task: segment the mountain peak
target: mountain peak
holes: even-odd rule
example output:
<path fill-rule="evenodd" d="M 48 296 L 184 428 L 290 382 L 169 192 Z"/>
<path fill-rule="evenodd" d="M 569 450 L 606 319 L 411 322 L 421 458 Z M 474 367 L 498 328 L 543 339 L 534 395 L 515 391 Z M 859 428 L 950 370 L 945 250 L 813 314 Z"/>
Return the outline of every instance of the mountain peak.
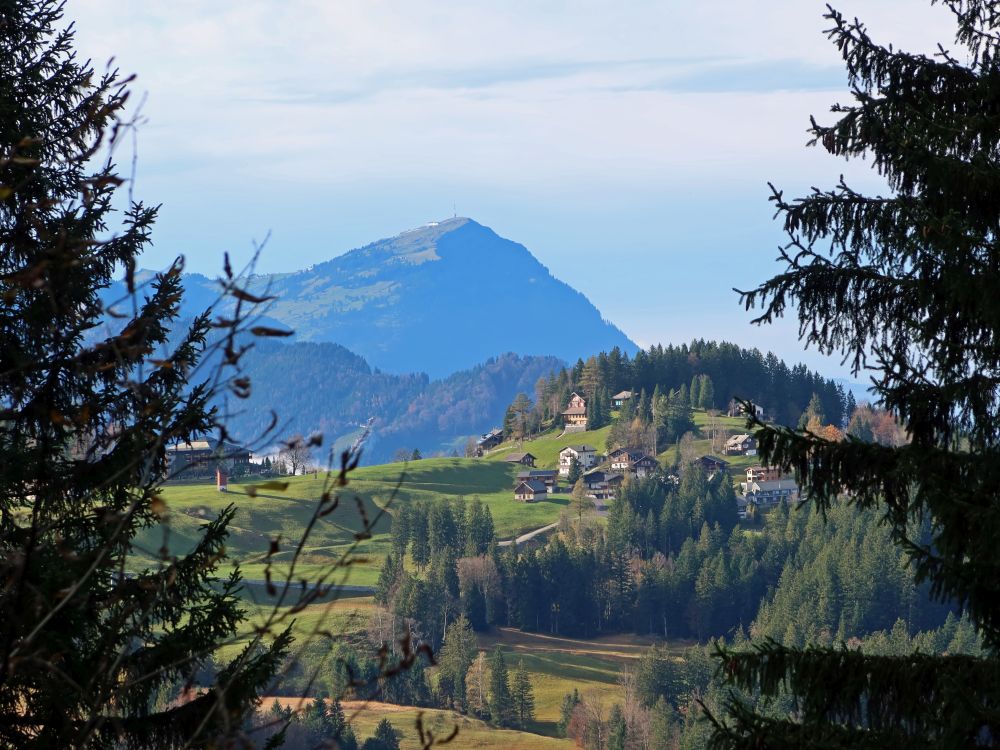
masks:
<path fill-rule="evenodd" d="M 254 277 L 251 290 L 265 290 L 276 298 L 267 313 L 271 321 L 292 328 L 298 341 L 339 343 L 384 371 L 400 373 L 422 371 L 433 377 L 443 377 L 509 351 L 524 355 L 552 355 L 568 361 L 617 347 L 631 354 L 638 348 L 619 329 L 607 322 L 585 296 L 559 280 L 523 246 L 468 218 L 456 216 L 427 224 L 375 242 L 300 271 Z M 217 295 L 217 285 L 202 277 L 185 275 L 185 312 L 200 313 L 206 299 Z"/>

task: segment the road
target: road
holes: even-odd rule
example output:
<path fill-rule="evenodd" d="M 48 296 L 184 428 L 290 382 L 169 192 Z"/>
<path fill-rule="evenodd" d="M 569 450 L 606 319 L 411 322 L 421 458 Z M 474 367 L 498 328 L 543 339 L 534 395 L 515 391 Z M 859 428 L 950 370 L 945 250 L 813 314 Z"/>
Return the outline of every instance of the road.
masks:
<path fill-rule="evenodd" d="M 509 546 L 513 543 L 520 545 L 540 535 L 552 530 L 558 526 L 558 521 L 547 525 L 526 533 L 513 540 L 506 540 L 498 542 L 498 546 Z"/>

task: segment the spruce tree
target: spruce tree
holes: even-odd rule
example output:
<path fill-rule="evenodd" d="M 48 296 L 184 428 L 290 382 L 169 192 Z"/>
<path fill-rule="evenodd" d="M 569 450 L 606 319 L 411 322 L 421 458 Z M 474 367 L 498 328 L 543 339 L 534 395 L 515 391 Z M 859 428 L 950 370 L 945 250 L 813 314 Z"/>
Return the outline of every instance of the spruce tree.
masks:
<path fill-rule="evenodd" d="M 520 660 L 516 669 L 511 689 L 513 708 L 513 713 L 519 726 L 524 727 L 534 719 L 534 710 L 535 706 L 533 689 L 531 683 L 530 676 L 524 666 L 523 660 Z"/>
<path fill-rule="evenodd" d="M 574 456 L 572 456 L 570 462 L 567 475 L 567 483 L 571 485 L 575 485 L 582 475 L 582 466 L 579 460 Z"/>
<path fill-rule="evenodd" d="M 134 538 L 168 511 L 157 491 L 168 470 L 165 446 L 206 433 L 215 426 L 208 386 L 188 383 L 210 330 L 207 316 L 198 317 L 188 331 L 171 331 L 181 296 L 179 263 L 139 290 L 134 275 L 137 256 L 149 242 L 157 209 L 116 196 L 123 182 L 105 151 L 130 130 L 120 119 L 129 95 L 117 72 L 98 73 L 75 56 L 73 31 L 55 0 L 3 0 L 0 9 L 0 563 L 0 745 L 7 747 L 116 747 L 221 746 L 239 727 L 276 671 L 288 642 L 285 635 L 266 646 L 258 640 L 218 672 L 205 693 L 176 707 L 158 708 L 158 690 L 183 684 L 241 624 L 238 573 L 218 583 L 214 579 L 223 556 L 232 507 L 202 527 L 190 552 L 150 568 L 134 568 Z M 99 296 L 122 268 L 131 296 L 113 314 L 106 311 Z"/>
<path fill-rule="evenodd" d="M 874 656 L 851 650 L 787 647 L 769 641 L 749 651 L 721 650 L 722 674 L 747 693 L 773 697 L 786 690 L 796 706 L 793 712 L 769 714 L 733 697 L 714 727 L 713 747 L 966 747 L 994 745 L 1000 735 L 1000 546 L 1000 402 L 1000 323 L 1000 190 L 1000 38 L 995 34 L 1000 5 L 994 0 L 944 0 L 956 23 L 959 54 L 943 49 L 933 58 L 875 43 L 862 24 L 829 10 L 830 37 L 844 57 L 854 97 L 853 104 L 835 106 L 836 122 L 812 125 L 813 141 L 838 157 L 868 159 L 891 189 L 888 196 L 866 196 L 844 183 L 790 202 L 776 189 L 772 197 L 789 237 L 782 273 L 742 296 L 747 306 L 762 306 L 761 324 L 795 308 L 803 338 L 819 351 L 843 355 L 856 371 L 872 372 L 877 401 L 903 424 L 909 439 L 904 445 L 888 446 L 854 440 L 830 441 L 790 429 L 755 425 L 763 462 L 795 471 L 808 500 L 822 511 L 842 502 L 880 510 L 895 542 L 908 551 L 916 581 L 928 583 L 933 596 L 959 604 L 979 629 L 989 652 L 982 659 L 963 655 Z M 922 543 L 914 534 L 917 518 L 930 522 L 931 540 Z"/>
<path fill-rule="evenodd" d="M 491 721 L 498 726 L 510 726 L 514 717 L 513 702 L 505 658 L 498 644 L 491 655 L 489 664 L 490 672 L 489 712 Z"/>

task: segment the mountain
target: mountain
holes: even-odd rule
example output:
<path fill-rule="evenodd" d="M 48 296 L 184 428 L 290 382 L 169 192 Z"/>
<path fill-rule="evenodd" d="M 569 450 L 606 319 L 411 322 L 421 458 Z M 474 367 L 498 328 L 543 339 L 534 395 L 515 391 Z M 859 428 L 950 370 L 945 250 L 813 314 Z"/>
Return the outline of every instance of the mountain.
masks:
<path fill-rule="evenodd" d="M 620 330 L 606 321 L 585 296 L 556 278 L 522 245 L 500 237 L 492 230 L 466 217 L 437 222 L 367 245 L 301 271 L 254 277 L 249 287 L 258 294 L 265 289 L 278 298 L 266 315 L 294 330 L 297 342 L 335 342 L 362 356 L 371 366 L 394 373 L 426 372 L 431 378 L 441 378 L 509 351 L 525 355 L 551 355 L 570 362 L 616 346 L 632 355 L 638 347 Z M 184 313 L 191 316 L 216 297 L 217 282 L 196 274 L 187 274 Z M 112 299 L 122 291 L 116 288 L 105 297 Z"/>

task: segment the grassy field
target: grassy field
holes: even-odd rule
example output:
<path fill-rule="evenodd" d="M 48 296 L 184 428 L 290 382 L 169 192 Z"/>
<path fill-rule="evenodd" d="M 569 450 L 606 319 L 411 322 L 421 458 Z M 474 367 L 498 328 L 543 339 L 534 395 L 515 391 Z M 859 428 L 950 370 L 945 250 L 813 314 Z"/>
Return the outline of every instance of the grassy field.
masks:
<path fill-rule="evenodd" d="M 370 596 L 358 597 L 344 595 L 334 600 L 314 603 L 299 611 L 294 611 L 290 605 L 278 608 L 280 620 L 271 620 L 270 632 L 275 635 L 291 624 L 295 642 L 293 651 L 310 643 L 326 634 L 341 636 L 364 631 L 375 604 Z M 220 661 L 224 662 L 237 656 L 242 649 L 243 645 L 258 628 L 263 629 L 274 612 L 274 597 L 269 596 L 259 587 L 249 587 L 244 605 L 247 615 L 240 637 L 219 650 Z M 291 596 L 288 601 L 294 601 L 295 596 Z"/>
<path fill-rule="evenodd" d="M 622 699 L 622 691 L 617 679 L 623 665 L 634 664 L 654 641 L 649 638 L 625 634 L 582 640 L 531 633 L 524 633 L 510 628 L 501 628 L 479 637 L 479 646 L 489 652 L 498 644 L 505 653 L 509 669 L 513 671 L 519 661 L 523 661 L 526 669 L 531 675 L 536 707 L 536 721 L 532 728 L 540 734 L 554 736 L 564 696 L 576 689 L 582 694 L 597 696 L 607 708 Z M 687 644 L 677 643 L 678 652 Z"/>
<path fill-rule="evenodd" d="M 528 732 L 493 728 L 479 720 L 448 710 L 424 709 L 374 702 L 345 701 L 343 706 L 360 744 L 374 733 L 376 724 L 383 718 L 388 719 L 396 731 L 400 741 L 400 750 L 418 750 L 421 746 L 416 725 L 418 716 L 422 716 L 424 732 L 429 730 L 438 738 L 446 738 L 457 726 L 459 734 L 446 747 L 476 750 L 568 750 L 575 746 L 571 740 L 542 736 Z M 296 709 L 301 705 L 298 699 L 277 698 L 282 705 Z M 262 705 L 266 707 L 273 703 L 274 698 L 265 698 Z"/>
<path fill-rule="evenodd" d="M 519 466 L 482 460 L 445 458 L 359 468 L 351 473 L 349 485 L 343 489 L 337 509 L 317 522 L 296 566 L 296 580 L 300 574 L 309 578 L 329 569 L 350 553 L 353 563 L 336 575 L 337 582 L 355 585 L 373 585 L 390 544 L 388 536 L 393 508 L 407 503 L 444 498 L 478 498 L 491 509 L 498 537 L 508 538 L 556 521 L 568 501 L 568 495 L 549 496 L 545 501 L 529 504 L 514 502 L 512 491 Z M 247 482 L 230 482 L 228 492 L 218 493 L 213 483 L 166 485 L 162 494 L 169 511 L 167 522 L 143 532 L 139 538 L 140 561 L 151 562 L 163 545 L 172 553 L 184 553 L 196 543 L 200 528 L 231 503 L 236 506 L 228 548 L 230 559 L 239 563 L 246 579 L 262 579 L 265 574 L 265 557 L 272 539 L 282 539 L 278 553 L 272 557 L 274 576 L 287 573 L 297 542 L 326 486 L 322 474 L 281 478 L 286 489 L 258 489 L 253 496 Z M 359 542 L 354 536 L 363 530 L 367 517 L 373 538 Z"/>
<path fill-rule="evenodd" d="M 541 468 L 558 468 L 559 452 L 568 445 L 579 444 L 586 444 L 596 447 L 598 453 L 606 452 L 606 442 L 610 429 L 610 425 L 597 430 L 584 432 L 574 433 L 560 437 L 561 428 L 551 430 L 531 440 L 524 441 L 521 447 L 514 443 L 507 443 L 491 451 L 485 459 L 490 462 L 497 461 L 502 462 L 505 456 L 510 453 L 522 451 L 529 452 L 536 457 L 536 467 Z"/>
<path fill-rule="evenodd" d="M 555 495 L 542 502 L 527 504 L 514 501 L 513 492 L 516 474 L 523 466 L 476 459 L 453 458 L 423 459 L 407 464 L 387 464 L 361 468 L 352 474 L 350 489 L 376 504 L 383 505 L 389 501 L 397 484 L 402 479 L 394 502 L 401 503 L 444 497 L 463 497 L 468 500 L 476 496 L 490 508 L 498 535 L 502 540 L 558 520 L 561 509 L 568 505 L 568 495 Z"/>

